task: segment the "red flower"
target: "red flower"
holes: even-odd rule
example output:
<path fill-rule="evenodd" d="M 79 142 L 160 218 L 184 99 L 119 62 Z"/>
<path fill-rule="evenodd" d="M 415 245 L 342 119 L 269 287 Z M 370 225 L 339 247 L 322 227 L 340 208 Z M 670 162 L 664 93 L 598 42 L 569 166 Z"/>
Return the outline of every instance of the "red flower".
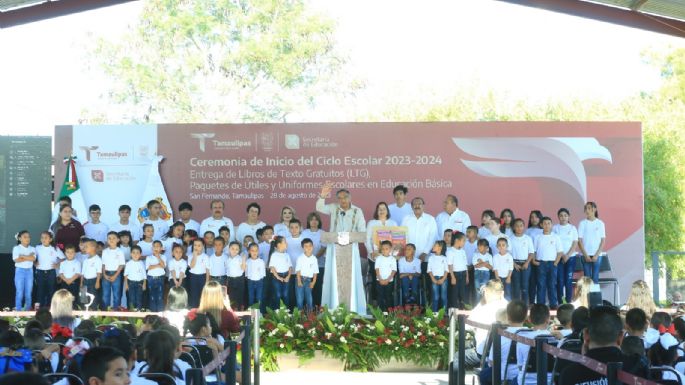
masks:
<path fill-rule="evenodd" d="M 421 335 L 419 338 L 420 342 L 422 343 L 426 342 L 427 338 L 425 335 Z"/>
<path fill-rule="evenodd" d="M 438 322 L 437 326 L 442 329 L 443 328 L 446 326 L 446 323 L 444 319 L 443 319 Z"/>
<path fill-rule="evenodd" d="M 350 336 L 350 333 L 346 332 L 343 332 L 341 335 L 341 336 L 346 338 Z"/>
<path fill-rule="evenodd" d="M 267 322 L 269 323 L 266 323 L 265 327 L 268 331 L 272 331 L 276 328 L 275 327 L 271 322 Z"/>
<path fill-rule="evenodd" d="M 189 319 L 187 320 L 194 321 L 197 315 L 197 308 L 193 309 L 192 309 L 187 313 L 187 317 Z"/>
<path fill-rule="evenodd" d="M 382 345 L 384 343 L 384 339 L 381 337 L 377 337 L 376 341 L 378 345 Z"/>
<path fill-rule="evenodd" d="M 56 323 L 52 323 L 51 329 L 50 333 L 53 338 L 60 336 L 66 338 L 71 338 L 73 334 L 70 328 L 66 327 L 64 327 Z"/>
<path fill-rule="evenodd" d="M 303 326 L 305 329 L 309 329 L 311 327 L 311 323 L 307 321 L 306 320 L 303 324 Z"/>
<path fill-rule="evenodd" d="M 404 347 L 407 348 L 414 344 L 415 340 L 414 339 L 410 339 L 408 340 L 404 343 Z"/>

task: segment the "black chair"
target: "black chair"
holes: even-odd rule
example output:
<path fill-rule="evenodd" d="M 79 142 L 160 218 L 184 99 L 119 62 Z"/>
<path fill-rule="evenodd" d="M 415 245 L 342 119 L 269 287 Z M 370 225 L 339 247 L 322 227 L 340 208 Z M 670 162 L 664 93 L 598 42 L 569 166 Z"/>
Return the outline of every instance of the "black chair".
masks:
<path fill-rule="evenodd" d="M 182 347 L 187 349 L 190 354 L 195 361 L 196 365 L 196 368 L 203 368 L 214 360 L 214 354 L 210 347 L 206 345 L 194 344 L 183 344 Z M 197 341 L 201 343 L 206 343 L 206 339 L 193 337 L 189 337 L 184 340 L 190 342 Z M 219 379 L 220 375 L 219 366 L 215 371 L 216 378 Z"/>
<path fill-rule="evenodd" d="M 179 356 L 180 360 L 185 362 L 190 365 L 191 368 L 200 368 L 199 364 L 196 362 L 192 354 L 184 351 Z"/>
<path fill-rule="evenodd" d="M 508 369 L 510 365 L 517 365 L 517 341 L 511 341 L 507 355 L 506 365 L 504 369 L 504 375 L 501 381 L 505 381 L 507 379 Z M 519 329 L 513 334 L 520 335 L 526 333 L 532 332 L 532 329 Z"/>
<path fill-rule="evenodd" d="M 159 385 L 176 385 L 176 381 L 174 377 L 166 373 L 141 373 L 138 376 L 155 382 Z"/>
<path fill-rule="evenodd" d="M 493 337 L 492 329 L 490 329 L 487 334 L 485 342 L 483 346 L 483 350 L 482 354 L 480 358 L 480 362 L 479 366 L 473 369 L 474 373 L 474 377 L 472 379 L 472 385 L 475 384 L 475 378 L 479 376 L 482 371 L 486 366 L 490 350 L 492 345 Z"/>
<path fill-rule="evenodd" d="M 526 360 L 523 366 L 524 370 L 523 379 L 523 384 L 527 383 L 526 382 L 526 376 L 531 373 L 537 373 L 537 357 L 536 346 L 532 346 L 529 350 Z M 553 374 L 555 360 L 549 358 L 548 356 L 547 362 L 547 366 L 548 380 Z M 545 336 L 548 344 L 557 346 L 558 341 L 553 336 Z"/>
<path fill-rule="evenodd" d="M 555 357 L 554 362 L 552 373 L 552 379 L 554 384 L 559 384 L 559 375 L 561 371 L 573 362 L 567 360 L 561 359 Z M 582 350 L 583 342 L 579 339 L 569 339 L 562 342 L 561 346 L 558 348 L 580 354 Z"/>
<path fill-rule="evenodd" d="M 67 379 L 70 384 L 77 384 L 84 385 L 84 384 L 81 378 L 73 374 L 69 373 L 53 373 L 49 374 L 45 374 L 43 377 L 47 379 L 52 385 L 62 379 Z"/>
<path fill-rule="evenodd" d="M 38 373 L 42 375 L 49 374 L 53 373 L 52 365 L 49 359 L 45 359 L 42 354 L 42 350 L 32 350 L 32 364 L 35 369 Z"/>
<path fill-rule="evenodd" d="M 600 286 L 607 285 L 613 286 L 613 305 L 619 305 L 620 293 L 618 279 L 614 277 L 600 277 L 598 281 Z M 600 273 L 606 272 L 613 273 L 610 261 L 608 255 L 604 255 L 602 258 L 599 269 Z"/>
<path fill-rule="evenodd" d="M 650 367 L 650 376 L 652 380 L 656 380 L 659 383 L 663 385 L 683 385 L 683 383 L 680 379 L 679 373 L 671 367 L 663 366 Z M 663 379 L 666 373 L 670 373 L 670 375 L 675 379 L 669 379 L 665 380 Z"/>

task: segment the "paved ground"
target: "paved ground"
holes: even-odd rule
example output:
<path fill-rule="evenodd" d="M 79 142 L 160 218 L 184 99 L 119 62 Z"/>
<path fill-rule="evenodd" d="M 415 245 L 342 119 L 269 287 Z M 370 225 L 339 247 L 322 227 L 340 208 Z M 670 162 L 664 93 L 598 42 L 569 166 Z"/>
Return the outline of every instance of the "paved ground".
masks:
<path fill-rule="evenodd" d="M 381 373 L 373 372 L 367 373 L 345 372 L 319 372 L 292 370 L 291 371 L 264 373 L 261 374 L 261 384 L 267 385 L 276 384 L 311 384 L 334 385 L 340 384 L 351 385 L 349 384 L 358 385 L 373 384 L 382 385 L 386 384 L 391 385 L 448 385 L 448 375 L 444 372 L 406 373 Z M 465 383 L 471 385 L 472 381 L 471 375 L 467 375 Z"/>

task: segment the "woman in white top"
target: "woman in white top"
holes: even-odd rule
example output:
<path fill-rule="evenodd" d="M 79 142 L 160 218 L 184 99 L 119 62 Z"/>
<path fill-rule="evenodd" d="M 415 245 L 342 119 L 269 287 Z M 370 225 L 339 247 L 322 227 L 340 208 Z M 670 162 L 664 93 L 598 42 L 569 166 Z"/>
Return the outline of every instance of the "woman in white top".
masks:
<path fill-rule="evenodd" d="M 321 242 L 321 235 L 323 231 L 321 228 L 322 221 L 320 215 L 316 212 L 312 212 L 307 215 L 306 225 L 305 223 L 306 229 L 302 231 L 302 239 L 308 238 L 313 241 L 314 248 L 313 255 L 317 256 L 318 270 L 318 279 L 316 280 L 314 288 L 312 292 L 314 306 L 317 307 L 321 305 L 322 284 L 325 271 L 325 267 L 326 257 L 325 259 L 326 247 Z"/>
<path fill-rule="evenodd" d="M 289 224 L 292 219 L 296 218 L 296 214 L 294 209 L 290 206 L 284 206 L 281 210 L 280 219 L 280 223 L 274 225 L 274 234 L 278 236 L 288 237 L 289 233 Z"/>
<path fill-rule="evenodd" d="M 591 277 L 594 283 L 598 283 L 600 267 L 606 238 L 604 222 L 599 219 L 597 207 L 595 202 L 587 202 L 584 207 L 586 218 L 580 222 L 578 230 L 578 247 L 582 257 L 583 267 L 585 276 Z"/>
<path fill-rule="evenodd" d="M 576 252 L 578 240 L 578 232 L 575 226 L 569 222 L 570 216 L 569 210 L 565 208 L 559 208 L 558 213 L 559 223 L 553 226 L 552 232 L 558 235 L 562 243 L 562 258 L 557 267 L 557 297 L 560 303 L 565 291 L 566 302 L 570 303 L 573 296 L 573 284 L 572 279 L 576 264 Z"/>

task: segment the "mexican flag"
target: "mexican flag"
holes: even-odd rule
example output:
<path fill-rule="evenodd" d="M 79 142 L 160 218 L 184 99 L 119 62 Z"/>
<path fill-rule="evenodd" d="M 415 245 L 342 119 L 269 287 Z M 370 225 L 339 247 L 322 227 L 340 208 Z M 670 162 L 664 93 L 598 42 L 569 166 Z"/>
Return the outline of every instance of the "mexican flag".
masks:
<path fill-rule="evenodd" d="M 74 217 L 82 223 L 88 219 L 88 211 L 79 186 L 76 170 L 76 157 L 70 156 L 63 161 L 67 167 L 65 178 L 60 191 L 59 195 L 55 196 L 55 206 L 53 210 L 51 223 L 54 223 L 57 219 L 59 212 L 59 206 L 58 201 L 61 197 L 68 196 L 72 199 L 72 207 L 74 211 Z"/>

